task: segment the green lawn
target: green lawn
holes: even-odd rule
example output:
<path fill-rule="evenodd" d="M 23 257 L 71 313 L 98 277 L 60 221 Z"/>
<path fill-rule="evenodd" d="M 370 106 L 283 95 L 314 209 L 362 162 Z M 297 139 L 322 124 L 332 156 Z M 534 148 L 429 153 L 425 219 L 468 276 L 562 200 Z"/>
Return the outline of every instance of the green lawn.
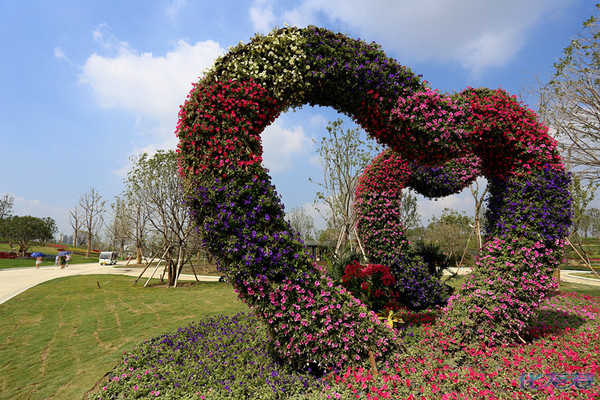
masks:
<path fill-rule="evenodd" d="M 219 315 L 234 315 L 249 308 L 238 301 L 231 287 L 223 283 L 204 283 L 186 287 L 176 288 L 131 286 L 134 278 L 110 275 L 91 275 L 61 278 L 41 284 L 0 305 L 0 399 L 80 399 L 107 373 L 117 364 L 123 351 L 146 339 L 174 330 L 204 316 Z"/>

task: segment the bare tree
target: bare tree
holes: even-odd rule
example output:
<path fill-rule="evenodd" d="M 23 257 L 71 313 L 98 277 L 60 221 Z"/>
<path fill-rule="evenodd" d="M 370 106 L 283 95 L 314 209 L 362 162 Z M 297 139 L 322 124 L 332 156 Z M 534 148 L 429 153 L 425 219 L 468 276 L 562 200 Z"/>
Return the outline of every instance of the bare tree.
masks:
<path fill-rule="evenodd" d="M 14 196 L 11 194 L 4 194 L 0 199 L 0 220 L 4 219 L 10 216 L 12 212 L 12 210 L 14 203 Z"/>
<path fill-rule="evenodd" d="M 470 185 L 470 190 L 475 202 L 474 223 L 474 229 L 477 235 L 478 243 L 480 249 L 483 243 L 481 233 L 481 220 L 484 214 L 484 209 L 483 207 L 485 195 L 487 194 L 488 190 L 488 186 L 486 185 L 482 193 L 479 195 L 479 183 L 477 180 Z"/>
<path fill-rule="evenodd" d="M 127 204 L 124 200 L 117 196 L 116 195 L 115 202 L 111 206 L 113 213 L 113 217 L 111 221 L 107 226 L 107 232 L 109 241 L 113 247 L 119 249 L 121 256 L 124 256 L 126 243 L 133 237 L 131 221 L 128 215 L 129 211 L 127 208 Z"/>
<path fill-rule="evenodd" d="M 73 246 L 77 248 L 78 242 L 78 236 L 83 223 L 83 215 L 81 210 L 77 204 L 73 210 L 69 210 L 69 218 L 71 226 L 74 231 L 73 238 Z"/>
<path fill-rule="evenodd" d="M 91 188 L 88 192 L 84 193 L 80 198 L 78 205 L 82 209 L 83 220 L 82 227 L 86 230 L 87 236 L 87 240 L 86 257 L 89 257 L 91 252 L 92 242 L 94 236 L 103 224 L 103 216 L 105 212 L 105 202 L 102 197 L 95 188 Z"/>
<path fill-rule="evenodd" d="M 597 180 L 600 176 L 600 23 L 597 14 L 583 23 L 583 29 L 564 50 L 564 55 L 555 65 L 555 74 L 552 80 L 540 90 L 540 113 L 544 120 L 550 127 L 561 147 L 563 155 L 569 169 L 579 174 L 582 179 L 589 180 Z M 600 4 L 596 4 L 596 10 L 600 15 Z"/>
<path fill-rule="evenodd" d="M 403 189 L 401 193 L 400 204 L 400 217 L 405 230 L 408 231 L 420 227 L 421 223 L 420 216 L 418 212 L 417 199 L 416 195 L 407 189 Z"/>
<path fill-rule="evenodd" d="M 125 197 L 129 202 L 131 215 L 142 214 L 135 220 L 141 224 L 136 225 L 136 230 L 142 226 L 142 222 L 147 221 L 150 237 L 156 245 L 160 247 L 160 256 L 164 255 L 169 286 L 174 286 L 183 266 L 193 252 L 197 251 L 195 237 L 188 210 L 184 203 L 183 193 L 181 189 L 181 180 L 177 170 L 177 161 L 175 151 L 158 151 L 155 155 L 149 156 L 144 153 L 134 160 L 134 164 L 127 177 Z"/>
<path fill-rule="evenodd" d="M 304 241 L 308 240 L 313 239 L 314 229 L 314 221 L 313 217 L 307 214 L 305 209 L 301 207 L 293 207 L 290 212 L 286 213 L 285 219 L 289 222 L 291 227 L 297 232 Z"/>
<path fill-rule="evenodd" d="M 343 121 L 339 119 L 329 123 L 327 127 L 328 137 L 323 137 L 318 143 L 318 152 L 323 171 L 323 181 L 317 183 L 323 190 L 316 193 L 315 203 L 321 202 L 325 204 L 329 215 L 324 216 L 331 228 L 338 230 L 338 239 L 335 250 L 336 255 L 343 253 L 353 231 L 356 219 L 354 208 L 354 193 L 359 177 L 376 153 L 377 147 L 368 142 L 362 141 L 360 129 L 348 129 L 344 130 Z"/>

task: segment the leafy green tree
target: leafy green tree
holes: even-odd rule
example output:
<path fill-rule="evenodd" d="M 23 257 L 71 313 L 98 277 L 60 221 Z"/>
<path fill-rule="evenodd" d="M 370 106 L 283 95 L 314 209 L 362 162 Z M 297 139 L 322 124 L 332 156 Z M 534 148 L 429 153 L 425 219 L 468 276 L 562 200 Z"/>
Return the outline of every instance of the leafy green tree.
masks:
<path fill-rule="evenodd" d="M 433 217 L 428 225 L 424 236 L 425 242 L 429 242 L 437 244 L 441 248 L 448 258 L 460 257 L 467 244 L 472 231 L 474 222 L 473 218 L 450 208 L 444 208 L 440 217 Z"/>
<path fill-rule="evenodd" d="M 23 254 L 29 249 L 34 241 L 38 241 L 43 242 L 51 240 L 57 232 L 56 222 L 50 217 L 40 218 L 29 216 L 11 216 L 0 220 L 0 236 L 4 238 L 10 242 L 12 248 L 12 243 L 18 244 L 20 253 Z"/>

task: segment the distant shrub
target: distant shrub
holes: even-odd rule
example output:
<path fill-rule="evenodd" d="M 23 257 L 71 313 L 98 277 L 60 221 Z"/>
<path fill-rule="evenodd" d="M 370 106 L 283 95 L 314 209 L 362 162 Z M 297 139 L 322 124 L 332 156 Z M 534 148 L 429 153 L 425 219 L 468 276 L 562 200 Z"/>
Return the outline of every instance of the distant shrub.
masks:
<path fill-rule="evenodd" d="M 0 259 L 15 259 L 17 258 L 17 254 L 14 252 L 0 252 Z"/>

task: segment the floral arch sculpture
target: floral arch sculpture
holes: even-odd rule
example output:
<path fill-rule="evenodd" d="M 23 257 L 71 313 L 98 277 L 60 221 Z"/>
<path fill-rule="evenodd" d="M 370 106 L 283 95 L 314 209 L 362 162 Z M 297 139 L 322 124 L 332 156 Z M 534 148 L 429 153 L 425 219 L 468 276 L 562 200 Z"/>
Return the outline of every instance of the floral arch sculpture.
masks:
<path fill-rule="evenodd" d="M 388 149 L 377 156 L 365 170 L 359 179 L 355 194 L 355 205 L 358 233 L 369 262 L 388 266 L 395 278 L 396 292 L 402 304 L 417 310 L 445 304 L 448 296 L 446 287 L 430 273 L 427 265 L 411 246 L 404 233 L 401 217 L 401 192 L 403 188 L 408 187 L 429 198 L 437 198 L 460 192 L 480 175 L 481 160 L 475 155 L 464 156 L 447 162 L 441 166 L 423 166 L 416 163 L 409 163 L 396 153 Z"/>
<path fill-rule="evenodd" d="M 504 92 L 471 89 L 450 98 L 431 90 L 412 72 L 384 54 L 379 47 L 316 27 L 279 29 L 231 49 L 194 86 L 180 111 L 177 129 L 180 168 L 192 216 L 204 232 L 207 248 L 215 255 L 237 293 L 267 325 L 276 351 L 299 368 L 314 365 L 324 368 L 362 363 L 371 349 L 375 357 L 403 351 L 394 330 L 381 323 L 364 305 L 314 266 L 297 234 L 285 223 L 283 207 L 265 169 L 261 165 L 261 132 L 283 111 L 306 104 L 328 106 L 351 117 L 372 136 L 402 156 L 421 165 L 436 165 L 471 153 L 480 157 L 482 174 L 492 182 L 487 241 L 478 260 L 479 266 L 461 294 L 451 299 L 441 323 L 451 340 L 475 338 L 495 342 L 511 340 L 521 332 L 525 321 L 552 284 L 548 273 L 559 264 L 561 241 L 569 225 L 567 177 L 553 143 L 535 117 Z"/>

